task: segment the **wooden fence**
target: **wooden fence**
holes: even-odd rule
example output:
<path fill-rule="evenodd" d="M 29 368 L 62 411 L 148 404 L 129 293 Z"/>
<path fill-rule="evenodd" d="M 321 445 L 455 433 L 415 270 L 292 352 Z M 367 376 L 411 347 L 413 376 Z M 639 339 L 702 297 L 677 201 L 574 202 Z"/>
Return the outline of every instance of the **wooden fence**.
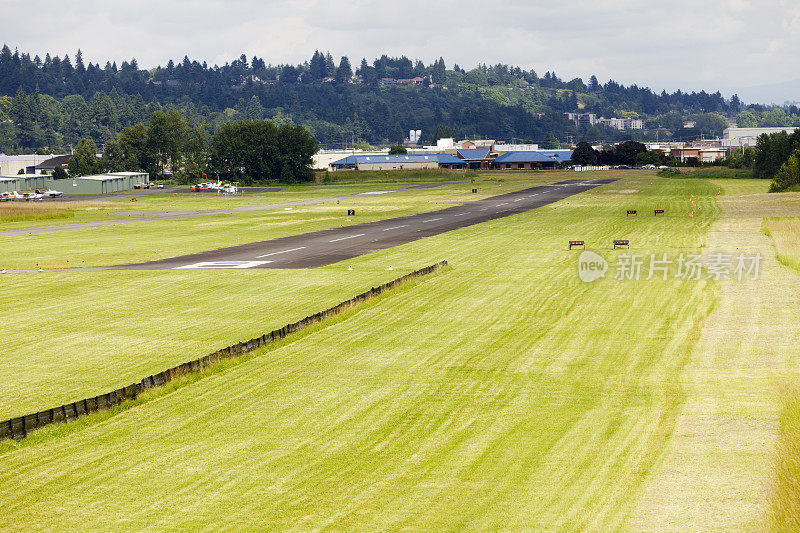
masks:
<path fill-rule="evenodd" d="M 52 423 L 64 423 L 94 412 L 110 409 L 126 400 L 135 399 L 142 391 L 166 384 L 177 377 L 202 371 L 206 368 L 222 360 L 236 357 L 278 340 L 320 321 L 343 312 L 402 283 L 414 278 L 427 275 L 448 264 L 445 260 L 415 271 L 371 289 L 324 311 L 319 312 L 266 334 L 222 349 L 200 358 L 181 364 L 145 378 L 140 381 L 104 394 L 0 422 L 0 440 L 13 439 L 20 440 L 28 435 L 28 432 Z"/>

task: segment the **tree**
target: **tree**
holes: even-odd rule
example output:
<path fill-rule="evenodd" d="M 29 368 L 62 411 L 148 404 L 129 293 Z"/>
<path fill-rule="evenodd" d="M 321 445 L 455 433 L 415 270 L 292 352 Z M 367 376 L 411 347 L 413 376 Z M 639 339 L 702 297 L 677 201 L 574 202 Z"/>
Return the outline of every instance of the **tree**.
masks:
<path fill-rule="evenodd" d="M 124 154 L 118 141 L 110 141 L 106 143 L 100 164 L 104 172 L 119 172 L 125 170 L 124 159 Z"/>
<path fill-rule="evenodd" d="M 123 169 L 126 171 L 135 171 L 144 170 L 151 174 L 155 174 L 155 160 L 149 151 L 148 147 L 147 128 L 143 123 L 138 123 L 132 126 L 124 128 L 121 132 L 119 142 L 120 148 L 123 154 Z"/>
<path fill-rule="evenodd" d="M 389 155 L 404 155 L 408 153 L 407 149 L 402 145 L 397 144 L 399 145 L 393 145 L 391 146 L 389 151 Z"/>
<path fill-rule="evenodd" d="M 68 173 L 60 166 L 56 166 L 58 167 L 55 167 L 52 174 L 52 178 L 55 179 L 65 179 L 69 178 L 69 177 Z"/>
<path fill-rule="evenodd" d="M 277 128 L 273 122 L 245 120 L 240 122 L 223 124 L 213 135 L 210 150 L 210 165 L 213 170 L 226 178 L 247 182 L 269 180 L 278 180 L 289 183 L 313 180 L 312 159 L 318 148 L 316 141 L 305 128 L 286 123 Z"/>
<path fill-rule="evenodd" d="M 69 173 L 73 176 L 81 176 L 95 174 L 100 170 L 100 162 L 97 156 L 97 148 L 94 142 L 90 139 L 83 138 L 79 141 L 73 153 L 68 162 Z"/>
<path fill-rule="evenodd" d="M 318 50 L 314 52 L 309 64 L 309 74 L 312 81 L 318 81 L 327 76 L 326 58 Z"/>
<path fill-rule="evenodd" d="M 583 166 L 586 165 L 596 165 L 598 161 L 598 155 L 597 153 L 588 142 L 580 141 L 576 146 L 571 159 L 574 164 Z"/>
<path fill-rule="evenodd" d="M 558 141 L 552 132 L 548 132 L 543 143 L 543 147 L 546 149 L 557 149 L 560 145 Z"/>
<path fill-rule="evenodd" d="M 434 63 L 431 74 L 431 79 L 434 84 L 439 85 L 445 85 L 446 81 L 446 68 L 445 63 L 442 57 L 441 57 Z"/>
<path fill-rule="evenodd" d="M 264 114 L 265 110 L 261 103 L 259 97 L 254 94 L 248 103 L 244 113 L 246 118 L 254 120 L 258 120 L 264 118 Z"/>
<path fill-rule="evenodd" d="M 644 144 L 634 141 L 627 141 L 620 144 L 614 148 L 614 158 L 616 163 L 631 166 L 635 166 L 637 157 L 640 153 L 648 152 Z"/>
<path fill-rule="evenodd" d="M 207 166 L 206 155 L 207 157 L 207 139 L 208 135 L 205 126 L 201 124 L 195 124 L 192 129 L 193 133 L 186 142 L 185 149 L 185 159 L 183 171 L 183 181 L 189 181 L 200 177 Z"/>
<path fill-rule="evenodd" d="M 800 150 L 795 150 L 785 163 L 780 168 L 770 188 L 771 191 L 782 191 L 794 186 L 800 185 Z"/>
<path fill-rule="evenodd" d="M 151 115 L 150 124 L 147 130 L 147 138 L 148 148 L 155 157 L 157 174 L 163 174 L 167 167 L 173 173 L 178 172 L 181 162 L 180 157 L 185 136 L 188 130 L 185 119 L 181 113 L 174 110 L 168 111 L 156 111 Z"/>
<path fill-rule="evenodd" d="M 335 80 L 337 84 L 349 83 L 352 77 L 352 68 L 349 60 L 347 56 L 343 56 L 340 61 L 339 66 L 336 72 Z"/>

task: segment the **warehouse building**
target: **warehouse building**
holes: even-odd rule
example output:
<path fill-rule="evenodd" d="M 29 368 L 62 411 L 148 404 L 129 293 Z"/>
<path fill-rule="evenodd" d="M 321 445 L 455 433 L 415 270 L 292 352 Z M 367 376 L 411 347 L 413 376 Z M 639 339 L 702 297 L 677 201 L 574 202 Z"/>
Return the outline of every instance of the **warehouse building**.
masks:
<path fill-rule="evenodd" d="M 798 127 L 763 127 L 761 128 L 728 128 L 723 131 L 723 136 L 721 144 L 722 148 L 732 148 L 755 147 L 759 136 L 763 134 L 770 135 L 784 132 L 790 134 L 795 131 Z"/>
<path fill-rule="evenodd" d="M 492 161 L 492 167 L 498 169 L 523 169 L 554 168 L 571 159 L 573 152 L 572 150 L 546 150 L 542 151 L 534 151 L 508 152 L 500 155 Z"/>
<path fill-rule="evenodd" d="M 57 183 L 64 189 L 57 189 L 66 194 L 108 194 L 128 190 L 139 184 L 145 184 L 149 182 L 149 174 L 144 172 L 120 172 L 100 175 L 85 176 L 63 180 L 50 180 L 51 184 L 51 188 L 58 188 L 54 185 Z"/>
<path fill-rule="evenodd" d="M 332 162 L 330 165 L 333 170 L 398 170 L 439 169 L 439 156 L 442 154 L 431 154 L 429 155 L 352 155 L 342 159 Z"/>
<path fill-rule="evenodd" d="M 58 180 L 46 175 L 23 175 L 11 177 L 0 178 L 0 192 L 16 192 L 50 189 L 58 190 L 66 195 L 77 194 L 108 194 L 131 189 L 138 184 L 145 184 L 149 182 L 149 174 L 144 172 L 121 172 L 99 175 L 78 177 Z"/>

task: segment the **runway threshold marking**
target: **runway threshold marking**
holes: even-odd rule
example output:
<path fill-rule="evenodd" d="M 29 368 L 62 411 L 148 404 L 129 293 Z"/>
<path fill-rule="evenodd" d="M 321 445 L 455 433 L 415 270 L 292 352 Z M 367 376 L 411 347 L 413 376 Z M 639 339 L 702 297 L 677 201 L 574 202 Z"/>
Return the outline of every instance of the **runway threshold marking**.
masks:
<path fill-rule="evenodd" d="M 257 259 L 260 258 L 276 255 L 290 252 L 304 249 L 307 247 L 303 246 L 302 247 L 292 248 L 294 249 L 285 250 L 257 256 Z"/>
<path fill-rule="evenodd" d="M 354 235 L 340 238 L 329 241 L 331 243 L 354 238 L 366 235 L 367 234 L 361 233 L 363 234 Z"/>
<path fill-rule="evenodd" d="M 382 231 L 387 231 L 401 228 L 409 226 L 407 225 L 409 224 L 404 224 L 406 225 L 402 225 L 388 228 L 383 229 Z"/>
<path fill-rule="evenodd" d="M 210 261 L 206 262 L 200 262 L 192 264 L 175 267 L 172 269 L 244 269 L 251 268 L 265 264 L 271 263 L 274 261 Z"/>

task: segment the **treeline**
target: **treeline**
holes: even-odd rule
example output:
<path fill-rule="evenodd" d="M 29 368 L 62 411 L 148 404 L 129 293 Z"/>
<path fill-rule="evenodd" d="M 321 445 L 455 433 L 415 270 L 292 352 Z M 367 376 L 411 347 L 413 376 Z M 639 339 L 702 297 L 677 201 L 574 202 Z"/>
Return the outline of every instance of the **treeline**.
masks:
<path fill-rule="evenodd" d="M 771 135 L 762 134 L 757 141 L 753 166 L 754 177 L 773 180 L 771 187 L 771 191 L 782 191 L 793 187 L 800 186 L 800 128 L 790 134 L 783 132 Z"/>
<path fill-rule="evenodd" d="M 642 117 L 652 135 L 657 129 L 662 140 L 719 132 L 725 123 L 722 114 L 732 116 L 743 111 L 739 98 L 724 99 L 719 92 L 654 92 L 648 88 L 609 81 L 601 84 L 594 75 L 586 83 L 580 77 L 565 81 L 551 71 L 539 76 L 536 71 L 502 64 L 480 66 L 467 70 L 455 64 L 449 68 L 441 58 L 428 65 L 402 56 L 398 58 L 386 57 L 352 63 L 348 57 L 335 58 L 329 53 L 316 52 L 308 61 L 294 65 L 269 65 L 261 58 L 244 56 L 218 67 L 185 58 L 150 70 L 140 69 L 135 59 L 101 65 L 84 60 L 83 55 L 32 57 L 4 46 L 0 52 L 0 116 L 0 150 L 8 152 L 69 146 L 86 136 L 99 144 L 116 139 L 122 129 L 148 118 L 157 109 L 176 109 L 189 118 L 217 127 L 226 122 L 249 119 L 305 125 L 320 142 L 328 145 L 401 143 L 409 129 L 423 129 L 423 142 L 435 142 L 437 128 L 448 128 L 461 136 L 542 141 L 549 132 L 560 140 L 607 140 L 644 139 L 646 131 L 621 131 L 601 126 L 580 129 L 563 117 L 563 112 L 592 112 L 602 116 Z M 709 116 L 709 125 L 696 131 L 684 131 L 683 118 Z M 400 79 L 422 77 L 422 86 L 381 85 L 382 78 Z"/>
<path fill-rule="evenodd" d="M 152 113 L 147 124 L 139 123 L 122 129 L 118 140 L 107 142 L 101 158 L 97 158 L 98 148 L 91 139 L 80 139 L 68 163 L 69 175 L 76 176 L 94 174 L 102 172 L 134 171 L 146 171 L 154 178 L 172 177 L 181 184 L 197 181 L 205 174 L 215 178 L 241 182 L 245 184 L 260 181 L 277 181 L 293 183 L 313 180 L 312 159 L 318 148 L 316 141 L 304 127 L 287 124 L 277 126 L 272 122 L 261 120 L 245 120 L 223 125 L 210 135 L 207 125 L 196 123 L 190 124 L 180 112 L 159 110 Z M 63 173 L 55 176 L 66 177 Z"/>
<path fill-rule="evenodd" d="M 627 141 L 606 149 L 596 150 L 587 142 L 582 141 L 577 144 L 572 156 L 572 162 L 576 165 L 584 166 L 605 165 L 624 165 L 630 167 L 639 167 L 650 164 L 658 166 L 677 166 L 680 162 L 673 156 L 649 151 L 644 144 L 634 141 Z"/>

